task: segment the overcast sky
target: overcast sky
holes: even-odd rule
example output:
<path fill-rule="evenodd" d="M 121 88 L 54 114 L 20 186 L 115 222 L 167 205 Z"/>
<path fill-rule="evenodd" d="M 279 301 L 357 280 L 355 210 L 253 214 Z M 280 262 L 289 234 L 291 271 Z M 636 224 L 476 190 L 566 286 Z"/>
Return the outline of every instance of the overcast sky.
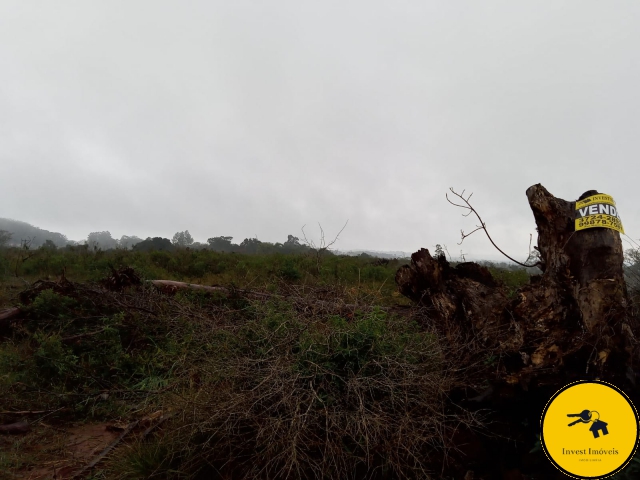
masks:
<path fill-rule="evenodd" d="M 640 235 L 637 194 L 640 184 L 640 2 L 630 1 L 351 1 L 63 1 L 0 1 L 0 216 L 16 219 L 81 240 L 91 231 L 109 230 L 114 235 L 165 236 L 188 229 L 197 241 L 221 235 L 275 242 L 304 230 L 317 242 L 319 221 L 328 239 L 349 221 L 335 248 L 413 251 L 445 243 L 453 257 L 501 258 L 479 231 L 459 246 L 460 230 L 471 231 L 477 223 L 446 202 L 448 187 L 475 193 L 472 199 L 499 245 L 517 259 L 526 259 L 530 233 L 537 234 L 524 190 L 540 182 L 554 195 L 571 201 L 590 188 L 614 196 L 626 231 L 636 241 Z"/>

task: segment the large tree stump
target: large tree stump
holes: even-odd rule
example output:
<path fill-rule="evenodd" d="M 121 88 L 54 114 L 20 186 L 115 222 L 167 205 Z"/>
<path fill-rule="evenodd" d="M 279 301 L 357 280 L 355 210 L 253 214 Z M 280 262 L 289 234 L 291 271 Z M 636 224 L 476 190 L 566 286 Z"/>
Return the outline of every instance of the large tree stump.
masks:
<path fill-rule="evenodd" d="M 542 267 L 546 280 L 553 280 L 564 287 L 570 285 L 574 288 L 573 297 L 578 305 L 583 326 L 591 333 L 614 312 L 622 312 L 626 310 L 628 301 L 627 291 L 623 273 L 623 248 L 619 235 L 615 230 L 604 228 L 594 228 L 574 232 L 575 203 L 555 198 L 539 183 L 527 189 L 527 196 L 535 217 L 539 233 L 538 246 L 542 259 Z M 580 199 L 597 194 L 596 190 L 584 192 Z"/>
<path fill-rule="evenodd" d="M 635 382 L 631 354 L 636 345 L 635 324 L 630 317 L 629 300 L 623 274 L 623 247 L 617 231 L 598 227 L 575 232 L 575 201 L 568 201 L 554 197 L 541 184 L 529 188 L 526 192 L 537 226 L 542 275 L 518 291 L 514 298 L 508 299 L 504 289 L 495 282 L 487 269 L 476 264 L 464 263 L 452 268 L 444 257 L 434 259 L 425 248 L 413 254 L 411 264 L 401 267 L 396 274 L 396 282 L 401 293 L 427 308 L 433 321 L 448 338 L 459 337 L 459 331 L 471 332 L 486 349 L 496 350 L 503 360 L 498 372 L 501 379 L 509 383 L 527 384 L 534 377 L 538 383 L 562 384 L 570 379 L 598 377 L 619 383 L 629 380 Z M 599 192 L 588 190 L 581 199 Z"/>
<path fill-rule="evenodd" d="M 543 274 L 540 282 L 521 289 L 517 298 L 507 309 L 521 326 L 522 342 L 519 348 L 527 353 L 530 362 L 520 374 L 550 369 L 551 373 L 561 369 L 570 377 L 594 375 L 620 383 L 631 371 L 631 352 L 635 344 L 634 326 L 629 317 L 628 295 L 623 273 L 623 249 L 619 233 L 612 229 L 597 228 L 575 231 L 575 202 L 555 198 L 541 184 L 529 188 L 526 193 L 538 228 L 538 246 Z M 599 193 L 592 189 L 584 193 L 580 199 Z"/>

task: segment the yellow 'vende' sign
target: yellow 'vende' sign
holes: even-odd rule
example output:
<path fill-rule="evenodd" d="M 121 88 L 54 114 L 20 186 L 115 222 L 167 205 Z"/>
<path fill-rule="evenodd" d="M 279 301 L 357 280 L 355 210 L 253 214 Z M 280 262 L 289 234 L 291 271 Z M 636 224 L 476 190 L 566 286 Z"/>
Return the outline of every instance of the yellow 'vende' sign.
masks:
<path fill-rule="evenodd" d="M 575 230 L 577 231 L 589 228 L 600 227 L 609 228 L 624 234 L 624 230 L 614 200 L 610 195 L 602 194 L 597 194 L 576 202 Z"/>
<path fill-rule="evenodd" d="M 571 477 L 581 479 L 596 479 L 605 478 L 624 469 L 633 457 L 637 449 L 639 437 L 638 416 L 636 409 L 626 394 L 616 386 L 599 380 L 593 381 L 582 380 L 566 386 L 559 390 L 546 405 L 541 418 L 541 444 L 549 460 L 561 471 Z"/>

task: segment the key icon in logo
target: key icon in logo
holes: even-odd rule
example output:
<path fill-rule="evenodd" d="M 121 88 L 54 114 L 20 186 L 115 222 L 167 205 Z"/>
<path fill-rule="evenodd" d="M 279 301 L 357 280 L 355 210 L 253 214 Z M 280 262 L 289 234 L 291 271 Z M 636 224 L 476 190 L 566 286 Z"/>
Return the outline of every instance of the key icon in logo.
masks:
<path fill-rule="evenodd" d="M 595 438 L 600 438 L 600 432 L 602 432 L 602 435 L 606 435 L 609 433 L 607 427 L 608 424 L 600 419 L 599 412 L 587 410 L 583 410 L 582 412 L 575 414 L 567 414 L 567 417 L 577 417 L 576 420 L 568 424 L 569 428 L 570 427 L 579 423 L 592 423 L 590 430 Z M 598 417 L 594 418 L 594 413 Z"/>
<path fill-rule="evenodd" d="M 567 414 L 567 417 L 579 417 L 578 419 L 568 424 L 568 426 L 572 426 L 578 423 L 583 422 L 581 423 L 586 423 L 590 422 L 592 416 L 591 411 L 587 410 L 583 410 L 581 413 L 575 414 Z"/>

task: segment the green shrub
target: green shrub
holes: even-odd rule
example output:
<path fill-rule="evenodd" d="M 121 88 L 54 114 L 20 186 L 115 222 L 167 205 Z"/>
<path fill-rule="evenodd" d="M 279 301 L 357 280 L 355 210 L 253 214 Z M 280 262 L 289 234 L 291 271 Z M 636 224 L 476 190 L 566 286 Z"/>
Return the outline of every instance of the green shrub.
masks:
<path fill-rule="evenodd" d="M 137 441 L 127 446 L 122 452 L 111 464 L 111 472 L 120 478 L 146 480 L 151 478 L 159 480 L 170 480 L 192 477 L 179 469 L 179 459 L 175 457 L 174 451 L 179 447 L 172 444 L 170 439 L 160 439 L 150 442 Z"/>
<path fill-rule="evenodd" d="M 390 276 L 388 270 L 381 266 L 366 266 L 361 272 L 362 279 L 366 281 L 383 281 Z"/>
<path fill-rule="evenodd" d="M 5 252 L 0 248 L 0 278 L 5 277 L 10 275 L 10 263 Z"/>
<path fill-rule="evenodd" d="M 171 254 L 165 251 L 153 251 L 149 253 L 149 258 L 153 264 L 159 266 L 164 269 L 168 268 L 172 258 Z"/>
<path fill-rule="evenodd" d="M 529 282 L 530 277 L 525 268 L 509 269 L 494 267 L 489 266 L 489 270 L 493 277 L 501 282 L 506 286 L 509 296 L 513 296 L 518 289 Z"/>
<path fill-rule="evenodd" d="M 40 379 L 49 383 L 59 378 L 75 373 L 75 369 L 78 364 L 78 358 L 72 352 L 71 348 L 63 344 L 60 335 L 48 335 L 41 333 L 35 333 L 34 338 L 38 345 L 34 355 Z"/>
<path fill-rule="evenodd" d="M 67 314 L 79 304 L 75 299 L 55 293 L 52 289 L 42 290 L 26 310 L 31 314 L 31 318 L 36 318 L 34 319 L 57 317 Z"/>
<path fill-rule="evenodd" d="M 279 270 L 279 276 L 286 280 L 291 281 L 296 281 L 302 278 L 302 274 L 296 266 L 295 261 L 291 258 L 286 258 L 283 263 L 281 268 Z"/>

